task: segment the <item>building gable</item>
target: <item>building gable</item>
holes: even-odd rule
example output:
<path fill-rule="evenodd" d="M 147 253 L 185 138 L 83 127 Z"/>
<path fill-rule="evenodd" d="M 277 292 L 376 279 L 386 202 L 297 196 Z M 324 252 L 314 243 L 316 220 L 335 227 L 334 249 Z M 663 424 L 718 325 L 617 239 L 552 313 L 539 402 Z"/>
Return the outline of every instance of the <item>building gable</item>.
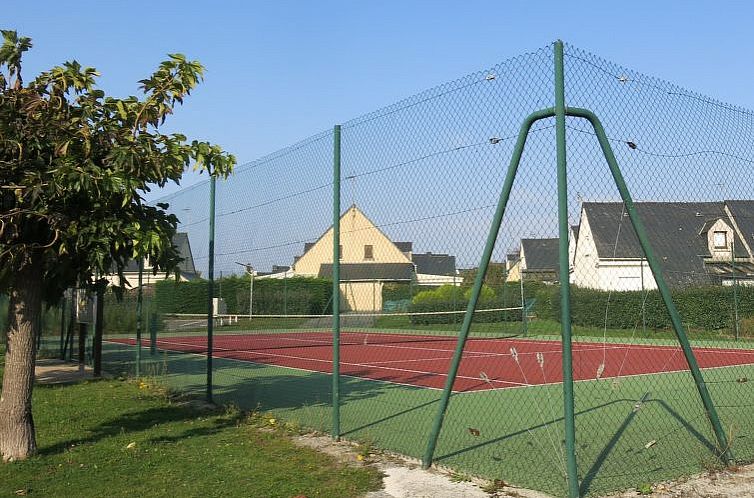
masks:
<path fill-rule="evenodd" d="M 362 263 L 366 264 L 375 263 L 411 263 L 406 254 L 391 241 L 359 208 L 353 205 L 340 217 L 341 264 Z M 333 230 L 331 226 L 295 263 L 293 267 L 297 275 L 309 275 L 314 276 L 320 274 L 320 266 L 324 264 L 332 264 L 333 240 Z"/>

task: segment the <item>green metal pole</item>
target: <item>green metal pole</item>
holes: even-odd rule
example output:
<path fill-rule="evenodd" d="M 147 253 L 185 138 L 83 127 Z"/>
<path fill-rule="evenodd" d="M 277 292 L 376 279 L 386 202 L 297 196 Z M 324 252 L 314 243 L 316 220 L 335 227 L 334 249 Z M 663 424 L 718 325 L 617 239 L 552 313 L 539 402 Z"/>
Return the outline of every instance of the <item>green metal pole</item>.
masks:
<path fill-rule="evenodd" d="M 531 114 L 522 123 L 494 216 L 474 283 L 462 326 L 459 332 L 459 336 L 432 428 L 423 460 L 423 468 L 429 468 L 432 463 L 437 442 L 442 426 L 452 390 L 470 328 L 473 316 L 481 291 L 503 217 L 527 138 L 528 132 L 534 122 L 554 115 L 554 109 L 545 109 Z"/>
<path fill-rule="evenodd" d="M 334 128 L 333 177 L 333 234 L 332 307 L 333 321 L 332 325 L 333 343 L 332 378 L 332 423 L 333 439 L 339 440 L 340 436 L 340 286 L 340 209 L 341 181 L 340 177 L 341 169 L 341 126 L 337 124 Z"/>
<path fill-rule="evenodd" d="M 144 263 L 143 258 L 140 257 L 138 265 L 138 284 L 136 310 L 136 355 L 135 374 L 137 378 L 140 377 L 141 371 L 141 360 L 142 338 L 142 319 L 143 297 L 143 269 Z"/>
<path fill-rule="evenodd" d="M 739 318 L 738 311 L 737 282 L 736 272 L 735 257 L 734 250 L 735 252 L 735 233 L 731 242 L 731 267 L 733 271 L 733 305 L 734 317 L 733 315 L 734 323 L 733 322 L 734 330 L 734 335 L 735 341 L 739 341 Z"/>
<path fill-rule="evenodd" d="M 208 302 L 207 325 L 207 353 L 206 376 L 206 396 L 208 404 L 213 402 L 213 382 L 212 378 L 213 370 L 213 343 L 214 309 L 213 305 L 214 289 L 215 223 L 215 206 L 216 184 L 216 178 L 213 174 L 210 179 L 209 218 L 209 237 L 208 260 Z"/>
<path fill-rule="evenodd" d="M 520 260 L 519 262 L 519 271 L 520 291 L 520 295 L 522 311 L 522 331 L 524 336 L 528 336 L 528 329 L 526 311 L 525 301 L 524 286 L 524 276 Z"/>
<path fill-rule="evenodd" d="M 613 177 L 642 248 L 664 303 L 669 313 L 674 330 L 681 346 L 706 412 L 707 416 L 710 421 L 717 440 L 721 458 L 729 465 L 735 462 L 725 433 L 690 344 L 679 314 L 672 299 L 669 289 L 662 273 L 660 264 L 650 244 L 647 233 L 638 215 L 606 134 L 601 123 L 595 114 L 586 109 L 571 108 L 567 111 L 569 115 L 589 120 L 594 129 L 605 157 L 609 165 Z"/>
<path fill-rule="evenodd" d="M 61 316 L 60 339 L 60 357 L 63 361 L 65 358 L 65 317 L 66 297 L 64 293 L 61 303 Z"/>
<path fill-rule="evenodd" d="M 558 204 L 559 244 L 559 275 L 561 306 L 561 326 L 565 438 L 567 486 L 570 498 L 579 497 L 579 487 L 576 454 L 574 401 L 573 382 L 570 282 L 568 245 L 569 239 L 567 176 L 566 140 L 565 118 L 566 114 L 564 72 L 563 42 L 559 40 L 554 45 L 556 136 Z"/>

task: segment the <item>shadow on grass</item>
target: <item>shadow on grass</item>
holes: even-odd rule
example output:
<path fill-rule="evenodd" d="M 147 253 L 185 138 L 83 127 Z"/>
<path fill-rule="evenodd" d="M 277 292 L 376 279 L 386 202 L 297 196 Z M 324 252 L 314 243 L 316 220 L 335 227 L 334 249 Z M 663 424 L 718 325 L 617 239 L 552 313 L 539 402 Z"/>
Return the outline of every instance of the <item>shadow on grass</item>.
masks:
<path fill-rule="evenodd" d="M 109 419 L 88 430 L 89 434 L 87 437 L 61 441 L 49 446 L 41 447 L 38 452 L 42 455 L 52 455 L 64 452 L 73 445 L 92 444 L 107 438 L 123 434 L 139 433 L 160 425 L 196 419 L 200 414 L 191 406 L 169 405 L 161 407 L 154 407 L 144 410 L 126 413 L 114 418 Z M 196 436 L 211 435 L 237 424 L 240 418 L 240 414 L 234 417 L 218 417 L 210 427 L 188 427 L 169 437 L 162 437 L 151 439 L 155 441 L 174 442 L 189 437 Z"/>

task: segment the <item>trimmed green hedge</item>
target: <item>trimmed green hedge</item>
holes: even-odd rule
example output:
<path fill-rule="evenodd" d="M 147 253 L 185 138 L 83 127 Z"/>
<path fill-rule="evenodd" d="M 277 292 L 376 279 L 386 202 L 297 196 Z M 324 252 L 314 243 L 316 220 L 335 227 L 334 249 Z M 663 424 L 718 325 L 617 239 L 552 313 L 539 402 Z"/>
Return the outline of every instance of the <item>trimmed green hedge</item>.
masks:
<path fill-rule="evenodd" d="M 253 287 L 253 314 L 322 314 L 331 312 L 332 281 L 326 279 L 295 277 L 290 279 L 255 279 Z M 197 280 L 189 282 L 161 281 L 156 283 L 154 300 L 156 309 L 161 313 L 207 313 L 208 280 Z M 214 295 L 224 299 L 229 314 L 249 314 L 249 277 L 232 276 L 217 280 L 214 286 Z"/>
<path fill-rule="evenodd" d="M 467 287 L 455 287 L 451 285 L 445 285 L 433 290 L 420 292 L 413 298 L 409 308 L 409 312 L 421 313 L 428 312 L 457 311 L 465 311 L 468 305 L 471 289 Z M 484 285 L 477 309 L 511 308 L 520 307 L 521 303 L 520 289 L 518 284 L 505 284 L 495 288 Z M 473 320 L 477 323 L 484 323 L 521 320 L 521 310 L 504 311 L 476 313 Z M 459 313 L 452 314 L 424 315 L 409 315 L 413 324 L 430 324 L 457 323 L 463 321 L 463 314 Z M 529 292 L 528 298 L 533 296 L 533 287 Z"/>
<path fill-rule="evenodd" d="M 631 329 L 642 326 L 642 303 L 645 294 L 641 291 L 613 292 L 571 287 L 572 324 L 593 327 L 604 327 L 607 318 L 607 327 L 617 329 Z M 705 286 L 672 291 L 672 296 L 685 325 L 708 330 L 719 330 L 733 327 L 734 311 L 733 288 L 720 286 Z M 535 312 L 538 318 L 560 320 L 560 309 L 559 286 L 548 286 L 539 289 L 536 294 Z M 647 292 L 644 316 L 648 327 L 654 329 L 666 329 L 672 326 L 669 316 L 657 290 Z M 737 287 L 737 303 L 739 318 L 754 317 L 754 287 Z"/>
<path fill-rule="evenodd" d="M 642 326 L 642 303 L 645 297 L 641 291 L 611 292 L 575 287 L 571 288 L 572 308 L 572 324 L 581 326 L 601 328 L 605 326 L 607 314 L 607 327 L 613 329 L 631 329 Z M 734 314 L 733 287 L 705 286 L 673 291 L 673 299 L 686 326 L 708 330 L 732 329 Z M 444 286 L 435 290 L 420 292 L 413 299 L 409 308 L 409 312 L 428 312 L 466 310 L 470 289 Z M 534 299 L 533 313 L 540 319 L 560 321 L 560 286 L 528 281 L 524 288 L 524 296 L 526 300 Z M 521 307 L 520 289 L 517 283 L 509 283 L 495 288 L 485 286 L 477 309 Z M 669 316 L 657 290 L 647 292 L 644 313 L 647 327 L 651 329 L 667 329 L 672 327 Z M 737 287 L 737 305 L 739 319 L 754 318 L 754 287 Z M 453 323 L 463 320 L 461 314 L 437 315 L 411 315 L 411 321 L 418 324 Z M 489 322 L 521 320 L 521 312 L 478 313 L 475 317 L 476 322 Z"/>

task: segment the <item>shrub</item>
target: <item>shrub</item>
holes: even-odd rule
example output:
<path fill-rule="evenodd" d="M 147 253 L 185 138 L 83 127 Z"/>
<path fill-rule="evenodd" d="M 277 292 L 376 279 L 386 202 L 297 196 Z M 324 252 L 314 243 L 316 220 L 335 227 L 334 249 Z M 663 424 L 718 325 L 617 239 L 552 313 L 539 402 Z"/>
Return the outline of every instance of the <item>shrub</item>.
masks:
<path fill-rule="evenodd" d="M 599 290 L 575 287 L 571 287 L 571 309 L 572 323 L 581 326 L 629 329 L 642 326 L 642 318 L 648 327 L 654 329 L 669 329 L 672 325 L 668 312 L 657 290 L 648 291 L 645 296 L 642 291 L 611 292 Z M 714 286 L 704 286 L 673 290 L 672 297 L 684 324 L 707 330 L 717 330 L 733 328 L 734 312 L 733 291 L 732 287 Z M 552 286 L 538 291 L 535 313 L 540 318 L 560 320 L 560 307 L 559 286 Z M 754 317 L 754 287 L 737 287 L 737 305 L 739 318 Z M 642 317 L 642 306 L 644 302 L 644 317 Z"/>
<path fill-rule="evenodd" d="M 331 312 L 332 281 L 324 279 L 299 277 L 288 279 L 255 279 L 253 287 L 253 314 L 321 314 Z M 155 309 L 161 313 L 206 313 L 208 285 L 206 279 L 187 282 L 163 281 L 157 283 L 155 287 Z M 214 295 L 224 299 L 229 314 L 249 314 L 249 277 L 232 276 L 217 280 L 214 286 Z"/>

